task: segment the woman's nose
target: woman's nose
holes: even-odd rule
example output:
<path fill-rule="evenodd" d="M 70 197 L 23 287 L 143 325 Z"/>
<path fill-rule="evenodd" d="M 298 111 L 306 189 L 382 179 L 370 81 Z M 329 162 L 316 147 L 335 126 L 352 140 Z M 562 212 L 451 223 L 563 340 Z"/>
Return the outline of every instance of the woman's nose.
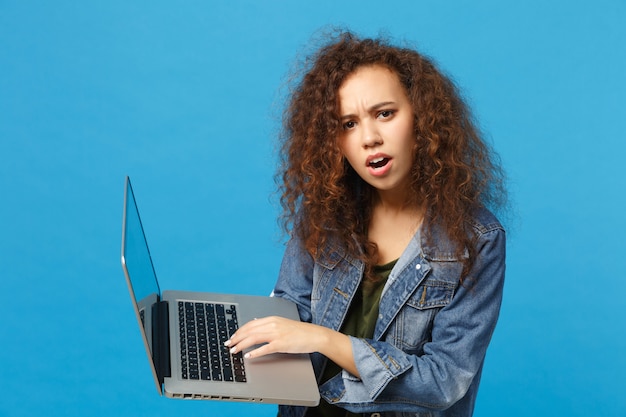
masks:
<path fill-rule="evenodd" d="M 381 145 L 384 142 L 381 135 L 374 123 L 364 123 L 362 133 L 362 143 L 364 148 L 369 148 Z"/>

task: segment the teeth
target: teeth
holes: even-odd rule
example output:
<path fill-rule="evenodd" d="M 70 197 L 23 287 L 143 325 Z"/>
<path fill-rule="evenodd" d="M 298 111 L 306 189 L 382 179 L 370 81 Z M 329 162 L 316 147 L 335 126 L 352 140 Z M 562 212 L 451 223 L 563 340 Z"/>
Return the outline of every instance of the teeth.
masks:
<path fill-rule="evenodd" d="M 376 164 L 381 162 L 385 159 L 382 157 L 378 158 L 377 158 L 370 161 L 370 165 Z"/>

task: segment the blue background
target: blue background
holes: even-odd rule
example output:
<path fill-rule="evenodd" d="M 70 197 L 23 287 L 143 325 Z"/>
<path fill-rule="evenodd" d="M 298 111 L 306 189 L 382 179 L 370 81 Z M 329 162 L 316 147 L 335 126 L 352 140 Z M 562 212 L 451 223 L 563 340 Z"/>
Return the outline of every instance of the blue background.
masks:
<path fill-rule="evenodd" d="M 625 233 L 624 163 L 626 120 L 626 3 L 622 1 L 391 1 L 150 1 L 0 1 L 0 295 L 0 416 L 104 415 L 167 416 L 197 414 L 274 416 L 275 406 L 171 400 L 156 395 L 119 262 L 124 174 L 132 177 L 162 288 L 266 294 L 271 290 L 282 255 L 281 235 L 276 220 L 278 209 L 274 201 L 275 140 L 287 73 L 313 33 L 327 24 L 345 25 L 367 36 L 384 32 L 417 46 L 457 80 L 508 171 L 515 212 L 509 223 L 508 270 L 503 313 L 488 354 L 476 416 L 626 416 Z"/>

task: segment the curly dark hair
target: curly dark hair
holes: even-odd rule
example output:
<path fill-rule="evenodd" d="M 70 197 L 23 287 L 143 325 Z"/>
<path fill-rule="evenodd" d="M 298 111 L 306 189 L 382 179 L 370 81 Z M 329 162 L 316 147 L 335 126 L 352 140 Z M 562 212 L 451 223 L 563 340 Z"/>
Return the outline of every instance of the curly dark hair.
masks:
<path fill-rule="evenodd" d="M 377 246 L 368 240 L 368 227 L 375 190 L 359 177 L 342 155 L 337 139 L 341 132 L 338 92 L 344 81 L 360 67 L 377 65 L 388 68 L 398 76 L 413 107 L 416 146 L 411 184 L 413 192 L 406 200 L 425 209 L 425 222 L 441 224 L 451 240 L 457 243 L 458 255 L 469 252 L 463 274 L 464 278 L 474 259 L 472 236 L 468 234 L 465 225 L 475 207 L 484 206 L 496 211 L 505 202 L 504 176 L 495 155 L 483 139 L 469 111 L 453 82 L 439 71 L 433 62 L 413 49 L 395 46 L 383 39 L 362 39 L 350 32 L 341 32 L 334 35 L 304 62 L 291 92 L 291 97 L 283 116 L 283 129 L 281 135 L 281 164 L 276 178 L 280 185 L 283 227 L 301 239 L 310 255 L 317 259 L 328 245 L 338 241 L 352 257 L 363 260 L 367 266 L 366 275 L 377 261 Z"/>

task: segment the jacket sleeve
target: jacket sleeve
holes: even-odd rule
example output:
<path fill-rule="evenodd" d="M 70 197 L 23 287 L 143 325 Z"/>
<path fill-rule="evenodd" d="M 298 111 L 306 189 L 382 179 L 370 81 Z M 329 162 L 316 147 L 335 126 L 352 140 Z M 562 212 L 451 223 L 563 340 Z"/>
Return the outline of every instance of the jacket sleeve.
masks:
<path fill-rule="evenodd" d="M 505 237 L 503 229 L 497 228 L 481 235 L 477 243 L 477 257 L 470 273 L 468 282 L 458 288 L 451 302 L 440 310 L 434 318 L 431 340 L 424 345 L 423 354 L 419 356 L 406 353 L 388 342 L 351 338 L 354 357 L 361 378 L 357 378 L 344 371 L 321 386 L 321 394 L 329 402 L 355 412 L 388 411 L 416 411 L 439 410 L 448 408 L 465 396 L 476 375 L 480 374 L 485 355 L 498 318 L 502 297 L 505 268 Z"/>
<path fill-rule="evenodd" d="M 287 299 L 293 302 L 297 305 L 301 321 L 306 322 L 311 322 L 312 318 L 311 311 L 311 303 L 312 279 L 314 262 L 312 258 L 297 239 L 292 238 L 288 241 L 281 265 L 277 282 L 273 291 L 273 295 L 279 297 Z"/>

